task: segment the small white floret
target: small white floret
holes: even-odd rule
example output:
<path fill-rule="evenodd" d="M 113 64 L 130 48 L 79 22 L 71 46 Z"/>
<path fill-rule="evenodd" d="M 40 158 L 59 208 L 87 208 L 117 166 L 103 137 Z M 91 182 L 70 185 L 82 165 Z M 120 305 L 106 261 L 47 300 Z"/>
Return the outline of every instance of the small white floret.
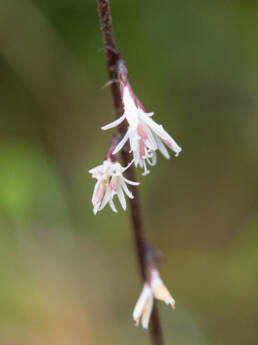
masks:
<path fill-rule="evenodd" d="M 159 150 L 165 158 L 169 159 L 170 157 L 165 145 L 175 152 L 175 156 L 178 156 L 182 149 L 170 135 L 164 130 L 163 126 L 158 124 L 151 118 L 154 113 L 147 113 L 140 102 L 134 94 L 128 81 L 127 83 L 121 85 L 121 90 L 124 109 L 124 113 L 121 117 L 109 124 L 102 127 L 103 131 L 117 126 L 123 122 L 126 119 L 128 123 L 128 130 L 113 152 L 114 155 L 120 151 L 128 140 L 129 140 L 131 151 L 133 154 L 135 166 L 139 166 L 144 169 L 143 175 L 147 175 L 149 171 L 146 164 L 152 165 L 156 165 L 156 151 Z"/>
<path fill-rule="evenodd" d="M 93 210 L 94 214 L 103 209 L 108 203 L 113 211 L 117 212 L 113 199 L 116 194 L 123 209 L 126 210 L 126 205 L 125 194 L 132 200 L 133 196 L 130 190 L 128 189 L 127 184 L 136 186 L 140 183 L 132 181 L 126 179 L 123 175 L 124 171 L 127 169 L 132 162 L 125 168 L 122 167 L 119 162 L 113 162 L 110 160 L 105 160 L 102 164 L 90 170 L 89 171 L 93 178 L 97 179 L 96 185 L 95 185 L 92 198 Z"/>
<path fill-rule="evenodd" d="M 147 284 L 146 282 L 144 285 L 133 312 L 133 318 L 135 322 L 136 326 L 138 326 L 141 319 L 142 327 L 147 330 L 153 307 L 154 299 L 155 298 L 164 302 L 168 305 L 171 305 L 172 308 L 175 309 L 175 301 L 164 284 L 160 277 L 158 270 L 155 268 L 153 268 L 150 273 L 149 279 Z"/>

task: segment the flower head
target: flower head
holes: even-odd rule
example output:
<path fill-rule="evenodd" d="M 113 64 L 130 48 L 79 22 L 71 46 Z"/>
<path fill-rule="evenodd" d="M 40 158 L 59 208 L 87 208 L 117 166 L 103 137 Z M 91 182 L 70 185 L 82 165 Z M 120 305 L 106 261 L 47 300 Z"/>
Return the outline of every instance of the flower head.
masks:
<path fill-rule="evenodd" d="M 137 327 L 141 318 L 143 328 L 147 329 L 149 322 L 153 306 L 153 302 L 154 298 L 164 301 L 168 305 L 169 303 L 174 310 L 175 308 L 175 301 L 164 284 L 157 269 L 153 268 L 150 273 L 149 281 L 144 284 L 142 291 L 134 309 L 133 314 L 133 318 Z"/>
<path fill-rule="evenodd" d="M 102 127 L 103 131 L 114 127 L 120 124 L 126 119 L 128 123 L 128 129 L 125 135 L 113 152 L 113 155 L 120 151 L 127 141 L 129 140 L 132 154 L 133 154 L 135 165 L 145 169 L 143 175 L 148 174 L 147 164 L 152 165 L 156 165 L 156 151 L 159 150 L 165 158 L 169 159 L 170 156 L 166 148 L 165 144 L 172 150 L 174 151 L 176 156 L 178 156 L 182 149 L 177 144 L 173 138 L 164 130 L 163 126 L 158 124 L 151 118 L 154 113 L 147 113 L 144 107 L 138 98 L 134 94 L 129 82 L 123 74 L 120 78 L 121 91 L 124 108 L 124 114 L 118 119 L 107 125 Z"/>
<path fill-rule="evenodd" d="M 98 179 L 94 188 L 92 200 L 94 214 L 103 209 L 108 203 L 113 211 L 117 212 L 116 208 L 113 201 L 113 196 L 117 195 L 121 205 L 124 210 L 126 210 L 126 202 L 125 198 L 124 193 L 130 198 L 134 198 L 132 194 L 128 189 L 127 184 L 133 185 L 137 185 L 140 183 L 126 179 L 123 175 L 124 172 L 128 167 L 123 168 L 119 162 L 113 162 L 109 159 L 104 160 L 102 164 L 90 170 L 89 171 L 93 178 Z"/>

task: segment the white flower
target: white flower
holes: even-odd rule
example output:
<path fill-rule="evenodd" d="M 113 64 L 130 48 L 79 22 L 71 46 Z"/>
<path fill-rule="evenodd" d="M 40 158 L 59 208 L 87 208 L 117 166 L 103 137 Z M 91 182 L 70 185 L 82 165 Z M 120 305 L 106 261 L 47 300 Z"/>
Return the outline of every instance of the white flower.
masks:
<path fill-rule="evenodd" d="M 153 302 L 154 298 L 164 301 L 168 305 L 169 303 L 174 310 L 175 308 L 175 301 L 164 284 L 160 277 L 159 272 L 155 269 L 153 269 L 150 274 L 150 282 L 145 283 L 139 298 L 134 309 L 133 314 L 133 318 L 136 323 L 137 327 L 141 318 L 142 326 L 143 328 L 147 329 L 151 315 L 153 306 Z"/>
<path fill-rule="evenodd" d="M 127 179 L 123 176 L 124 171 L 127 169 L 132 162 L 124 169 L 119 162 L 113 162 L 110 160 L 105 160 L 102 164 L 90 170 L 89 171 L 93 178 L 98 179 L 94 188 L 92 200 L 94 214 L 103 209 L 108 203 L 114 212 L 117 212 L 116 208 L 113 201 L 113 196 L 117 195 L 121 205 L 124 210 L 126 210 L 126 202 L 124 192 L 131 200 L 133 197 L 132 193 L 128 190 L 127 184 L 138 186 L 138 182 L 131 181 Z"/>
<path fill-rule="evenodd" d="M 144 169 L 143 176 L 149 173 L 146 162 L 150 165 L 156 165 L 156 150 L 159 150 L 165 158 L 169 159 L 170 156 L 164 144 L 165 143 L 170 149 L 174 151 L 176 156 L 183 150 L 177 144 L 173 138 L 164 130 L 163 126 L 156 123 L 151 117 L 155 113 L 147 113 L 141 103 L 134 94 L 130 86 L 129 82 L 127 82 L 121 86 L 122 98 L 124 106 L 124 114 L 118 119 L 107 125 L 102 127 L 103 131 L 114 127 L 120 124 L 125 118 L 127 121 L 129 126 L 125 135 L 113 152 L 113 155 L 120 151 L 127 141 L 129 139 L 131 150 L 134 157 L 135 166 L 139 166 Z"/>

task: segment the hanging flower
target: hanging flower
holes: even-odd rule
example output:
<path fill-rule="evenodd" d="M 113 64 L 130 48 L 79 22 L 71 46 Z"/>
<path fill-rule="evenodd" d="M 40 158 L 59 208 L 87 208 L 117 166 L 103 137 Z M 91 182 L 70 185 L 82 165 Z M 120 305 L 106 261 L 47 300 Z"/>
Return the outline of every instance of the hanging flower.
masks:
<path fill-rule="evenodd" d="M 93 178 L 97 179 L 97 181 L 94 188 L 92 200 L 94 214 L 103 209 L 108 203 L 113 211 L 117 212 L 116 208 L 113 201 L 113 196 L 117 195 L 121 205 L 124 210 L 126 210 L 126 202 L 124 192 L 131 200 L 133 197 L 132 193 L 128 190 L 127 184 L 133 185 L 135 186 L 139 184 L 138 182 L 131 181 L 127 179 L 123 176 L 124 171 L 127 169 L 132 162 L 126 167 L 124 169 L 119 162 L 113 162 L 109 159 L 106 160 L 104 160 L 102 164 L 90 170 L 89 171 Z"/>
<path fill-rule="evenodd" d="M 134 309 L 133 314 L 133 318 L 136 323 L 137 327 L 141 318 L 142 326 L 143 328 L 147 329 L 152 311 L 154 298 L 163 301 L 168 305 L 170 304 L 173 309 L 175 309 L 175 301 L 164 284 L 160 277 L 160 275 L 157 269 L 152 269 L 149 281 L 144 284 L 142 291 Z"/>
<path fill-rule="evenodd" d="M 166 148 L 165 144 L 172 150 L 174 151 L 176 156 L 178 156 L 182 149 L 178 145 L 172 137 L 164 130 L 163 126 L 158 124 L 151 118 L 154 113 L 147 113 L 141 102 L 139 100 L 134 94 L 127 78 L 123 75 L 120 79 L 121 91 L 124 108 L 124 113 L 121 117 L 109 124 L 102 127 L 102 130 L 106 130 L 119 125 L 126 119 L 128 123 L 128 129 L 125 135 L 113 152 L 113 155 L 120 151 L 129 139 L 131 151 L 133 154 L 135 165 L 145 169 L 143 175 L 148 174 L 147 163 L 152 166 L 156 164 L 156 150 L 159 150 L 165 158 L 169 159 L 170 156 Z"/>

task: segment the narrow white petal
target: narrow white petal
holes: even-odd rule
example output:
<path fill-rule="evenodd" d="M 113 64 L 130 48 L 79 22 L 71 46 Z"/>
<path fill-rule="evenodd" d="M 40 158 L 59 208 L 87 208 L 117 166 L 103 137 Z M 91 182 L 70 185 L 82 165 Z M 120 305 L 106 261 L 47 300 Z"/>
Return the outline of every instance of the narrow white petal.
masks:
<path fill-rule="evenodd" d="M 165 131 L 162 125 L 157 124 L 154 120 L 148 117 L 144 117 L 143 119 L 146 124 L 157 134 L 160 136 L 163 134 L 164 134 Z"/>
<path fill-rule="evenodd" d="M 159 148 L 159 150 L 166 159 L 169 159 L 170 157 L 170 156 L 165 146 L 159 137 L 157 135 L 158 150 Z"/>
<path fill-rule="evenodd" d="M 146 113 L 144 111 L 144 115 L 150 117 L 152 117 L 154 114 L 154 112 Z"/>
<path fill-rule="evenodd" d="M 128 169 L 134 162 L 134 159 L 132 159 L 132 160 L 127 166 L 122 169 L 122 173 Z"/>
<path fill-rule="evenodd" d="M 126 202 L 124 194 L 122 189 L 120 185 L 117 189 L 117 195 L 121 205 L 124 210 L 126 210 Z"/>
<path fill-rule="evenodd" d="M 135 167 L 137 167 L 140 163 L 141 160 L 139 150 L 137 149 L 133 151 L 134 163 Z"/>
<path fill-rule="evenodd" d="M 172 148 L 175 153 L 175 155 L 177 158 L 179 154 L 182 150 L 183 149 L 179 146 L 178 146 L 176 142 L 174 140 L 174 144 Z"/>
<path fill-rule="evenodd" d="M 102 210 L 106 205 L 112 198 L 113 197 L 112 195 L 112 191 L 111 193 L 110 188 L 107 188 L 104 196 L 100 207 L 99 210 Z"/>
<path fill-rule="evenodd" d="M 95 203 L 97 199 L 96 198 L 97 191 L 100 183 L 100 180 L 98 180 L 95 185 L 94 187 L 92 199 L 93 206 L 94 204 Z"/>
<path fill-rule="evenodd" d="M 145 329 L 147 329 L 149 324 L 149 321 L 151 316 L 153 305 L 153 296 L 151 295 L 148 299 L 143 312 L 142 317 L 142 327 Z"/>
<path fill-rule="evenodd" d="M 151 128 L 144 123 L 143 122 L 143 126 L 145 133 L 146 131 L 147 138 L 144 142 L 145 146 L 154 151 L 155 150 L 158 148 L 155 136 L 155 134 L 151 129 Z"/>
<path fill-rule="evenodd" d="M 141 183 L 133 181 L 126 179 L 125 177 L 123 178 L 126 183 L 131 185 L 135 185 L 136 186 L 140 184 Z"/>
<path fill-rule="evenodd" d="M 110 123 L 106 125 L 101 127 L 102 130 L 107 130 L 115 127 L 122 123 L 125 118 L 125 114 L 124 113 L 121 117 Z"/>
<path fill-rule="evenodd" d="M 133 195 L 129 190 L 125 182 L 123 181 L 122 183 L 122 187 L 124 191 L 129 198 L 133 199 Z"/>
<path fill-rule="evenodd" d="M 87 171 L 91 174 L 95 174 L 96 172 L 96 168 L 93 168 Z"/>
<path fill-rule="evenodd" d="M 148 136 L 148 140 L 145 142 L 146 146 L 148 146 L 152 151 L 157 150 L 158 147 L 157 142 L 155 136 L 155 135 L 151 130 L 150 128 L 146 126 L 146 131 Z"/>
<path fill-rule="evenodd" d="M 182 149 L 170 135 L 164 130 L 163 126 L 156 123 L 153 119 L 146 117 L 144 120 L 159 137 L 166 142 L 167 142 L 167 144 L 176 154 L 177 157 L 179 153 L 180 153 Z"/>
<path fill-rule="evenodd" d="M 138 324 L 140 318 L 144 310 L 146 304 L 150 296 L 152 296 L 152 291 L 150 287 L 146 284 L 144 284 L 144 285 L 139 298 L 138 298 L 137 302 L 133 311 L 133 317 L 134 321 Z"/>
<path fill-rule="evenodd" d="M 127 141 L 129 137 L 129 133 L 128 130 L 122 139 L 118 144 L 115 149 L 112 153 L 114 155 L 120 151 Z"/>
<path fill-rule="evenodd" d="M 169 142 L 169 145 L 167 144 L 169 148 L 173 150 L 175 153 L 176 158 L 182 150 L 182 149 L 171 136 L 169 136 L 169 140 L 166 141 Z"/>
<path fill-rule="evenodd" d="M 124 107 L 126 118 L 128 122 L 131 126 L 137 126 L 138 120 L 138 109 L 135 103 L 134 99 L 133 99 L 128 87 L 126 86 L 125 85 L 122 98 L 123 98 Z"/>
<path fill-rule="evenodd" d="M 140 161 L 136 154 L 134 153 L 135 160 L 134 158 L 135 167 L 137 168 L 140 163 Z"/>
<path fill-rule="evenodd" d="M 109 201 L 109 204 L 111 208 L 113 211 L 113 212 L 117 213 L 117 210 L 112 199 Z"/>

